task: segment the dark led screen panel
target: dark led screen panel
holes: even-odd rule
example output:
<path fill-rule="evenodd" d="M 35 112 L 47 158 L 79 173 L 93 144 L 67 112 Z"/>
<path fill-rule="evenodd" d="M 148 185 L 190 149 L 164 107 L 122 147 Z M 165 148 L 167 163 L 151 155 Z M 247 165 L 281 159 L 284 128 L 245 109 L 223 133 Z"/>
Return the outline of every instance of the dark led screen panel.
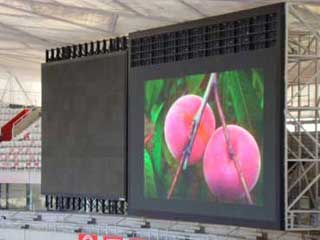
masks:
<path fill-rule="evenodd" d="M 117 198 L 126 196 L 126 136 L 127 70 L 127 52 L 121 52 L 108 55 L 95 56 L 44 64 L 42 66 L 42 97 L 43 101 L 42 132 L 42 192 L 46 194 L 54 194 L 66 196 L 84 196 L 102 198 Z"/>
<path fill-rule="evenodd" d="M 271 6 L 148 31 L 135 33 L 130 36 L 131 40 L 129 87 L 128 159 L 129 163 L 129 213 L 141 216 L 216 223 L 255 227 L 279 229 L 283 228 L 283 149 L 284 47 L 284 4 Z"/>

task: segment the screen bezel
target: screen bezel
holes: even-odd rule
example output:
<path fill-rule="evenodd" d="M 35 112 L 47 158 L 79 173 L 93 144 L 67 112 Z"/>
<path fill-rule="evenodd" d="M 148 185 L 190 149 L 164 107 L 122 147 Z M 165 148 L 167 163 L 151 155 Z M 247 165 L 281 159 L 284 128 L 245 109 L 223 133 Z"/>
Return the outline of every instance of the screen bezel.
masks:
<path fill-rule="evenodd" d="M 276 229 L 284 229 L 284 197 L 283 186 L 284 136 L 283 132 L 284 124 L 284 62 L 285 46 L 284 29 L 285 24 L 284 11 L 284 3 L 270 6 L 201 20 L 147 31 L 130 34 L 130 39 L 161 33 L 226 21 L 272 12 L 277 12 L 279 19 L 277 30 L 277 42 L 274 47 L 238 53 L 207 57 L 176 62 L 138 67 L 129 68 L 128 95 L 128 192 L 128 209 L 129 215 L 133 215 L 156 218 L 225 224 Z M 265 97 L 264 122 L 269 124 L 264 126 L 264 145 L 273 145 L 273 149 L 265 150 L 263 154 L 265 167 L 264 181 L 265 189 L 270 192 L 265 200 L 264 219 L 236 217 L 237 213 L 247 216 L 257 211 L 256 207 L 241 205 L 227 205 L 226 209 L 224 204 L 215 204 L 217 208 L 229 211 L 229 216 L 223 216 L 216 214 L 206 215 L 189 212 L 183 213 L 174 211 L 180 208 L 192 209 L 205 208 L 207 203 L 194 201 L 172 200 L 148 200 L 142 198 L 143 192 L 143 153 L 143 140 L 144 126 L 143 122 L 144 86 L 145 81 L 159 78 L 178 77 L 199 73 L 219 72 L 229 70 L 249 69 L 254 67 L 263 69 L 267 74 L 265 82 Z M 272 164 L 265 161 L 274 153 Z M 159 210 L 151 206 L 160 206 Z M 268 80 L 267 76 L 271 76 L 272 80 Z"/>

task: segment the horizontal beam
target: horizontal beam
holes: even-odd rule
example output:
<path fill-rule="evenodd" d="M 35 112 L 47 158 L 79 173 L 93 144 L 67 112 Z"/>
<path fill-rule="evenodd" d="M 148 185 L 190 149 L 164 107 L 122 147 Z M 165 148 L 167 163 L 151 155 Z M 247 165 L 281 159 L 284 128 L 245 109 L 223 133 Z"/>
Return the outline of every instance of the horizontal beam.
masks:
<path fill-rule="evenodd" d="M 315 107 L 311 106 L 307 106 L 295 107 L 291 107 L 289 106 L 287 107 L 288 111 L 298 111 L 303 110 L 301 111 L 306 110 L 318 111 L 320 110 L 320 106 L 313 106 Z"/>
<path fill-rule="evenodd" d="M 296 209 L 294 210 L 289 210 L 288 213 L 294 213 L 292 214 L 299 213 L 320 213 L 320 210 L 314 209 L 308 210 L 300 209 Z"/>
<path fill-rule="evenodd" d="M 293 36 L 297 35 L 295 36 L 301 36 L 312 35 L 314 34 L 309 31 L 305 30 L 289 30 L 288 33 L 289 36 Z"/>
<path fill-rule="evenodd" d="M 292 62 L 299 61 L 310 61 L 310 60 L 312 61 L 320 59 L 320 56 L 316 55 L 305 55 L 293 54 L 289 54 L 288 56 L 288 60 Z"/>
<path fill-rule="evenodd" d="M 311 162 L 320 163 L 320 159 L 287 159 L 287 162 Z"/>

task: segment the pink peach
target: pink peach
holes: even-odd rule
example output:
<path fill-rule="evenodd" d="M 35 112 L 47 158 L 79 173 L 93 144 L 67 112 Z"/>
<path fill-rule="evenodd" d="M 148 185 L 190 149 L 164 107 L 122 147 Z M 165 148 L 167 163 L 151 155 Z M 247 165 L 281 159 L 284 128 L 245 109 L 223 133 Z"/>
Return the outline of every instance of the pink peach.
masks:
<path fill-rule="evenodd" d="M 239 200 L 245 196 L 245 192 L 243 187 L 241 184 L 234 162 L 230 157 L 228 153 L 226 142 L 222 126 L 215 131 L 215 132 L 210 139 L 204 154 L 203 169 L 205 180 L 211 192 L 220 200 L 229 201 Z M 228 133 L 234 152 L 244 176 L 249 190 L 250 191 L 254 188 L 258 180 L 260 173 L 260 152 L 257 144 L 253 136 L 248 131 L 241 127 L 234 125 L 228 125 L 227 128 Z"/>
<path fill-rule="evenodd" d="M 175 159 L 181 160 L 183 153 L 185 147 L 189 138 L 192 128 L 192 123 L 194 118 L 200 107 L 202 101 L 201 97 L 194 95 L 185 95 L 176 100 L 172 105 L 169 110 L 167 114 L 165 119 L 164 130 L 165 140 L 167 144 L 169 150 Z M 189 164 L 194 164 L 198 162 L 202 159 L 206 146 L 215 128 L 215 118 L 211 107 L 207 104 L 205 107 L 194 143 L 189 160 Z"/>

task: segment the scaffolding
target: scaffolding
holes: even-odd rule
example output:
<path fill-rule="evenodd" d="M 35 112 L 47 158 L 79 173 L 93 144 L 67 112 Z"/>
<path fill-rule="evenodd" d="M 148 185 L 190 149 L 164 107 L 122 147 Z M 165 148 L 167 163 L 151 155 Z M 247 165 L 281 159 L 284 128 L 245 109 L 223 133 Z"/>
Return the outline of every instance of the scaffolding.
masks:
<path fill-rule="evenodd" d="M 311 231 L 320 229 L 320 165 L 319 150 L 320 118 L 319 114 L 320 106 L 320 50 L 319 17 L 312 12 L 312 6 L 300 4 L 291 3 L 287 5 L 287 25 L 286 88 L 286 94 L 285 115 L 286 117 L 285 144 L 285 224 L 286 230 L 297 231 Z"/>

